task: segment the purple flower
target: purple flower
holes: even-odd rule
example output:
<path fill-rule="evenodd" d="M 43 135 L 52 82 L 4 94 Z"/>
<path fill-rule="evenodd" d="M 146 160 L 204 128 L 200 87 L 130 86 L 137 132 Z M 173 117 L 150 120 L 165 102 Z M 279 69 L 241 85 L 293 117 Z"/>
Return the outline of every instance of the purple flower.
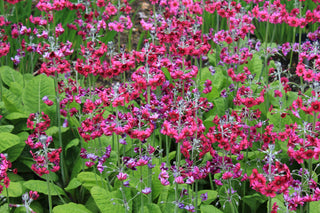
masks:
<path fill-rule="evenodd" d="M 129 187 L 129 181 L 124 181 L 123 184 L 125 187 Z"/>
<path fill-rule="evenodd" d="M 206 201 L 208 198 L 208 193 L 207 192 L 205 193 L 200 195 L 201 201 Z"/>
<path fill-rule="evenodd" d="M 119 141 L 120 144 L 126 145 L 127 144 L 125 139 L 123 138 L 122 137 Z"/>
<path fill-rule="evenodd" d="M 226 98 L 227 96 L 227 91 L 225 89 L 221 91 L 221 97 Z"/>
<path fill-rule="evenodd" d="M 181 210 L 182 209 L 186 206 L 182 203 L 179 203 L 178 206 Z"/>
<path fill-rule="evenodd" d="M 193 205 L 189 204 L 185 206 L 185 209 L 189 212 L 195 212 L 194 207 Z"/>
<path fill-rule="evenodd" d="M 63 125 L 61 125 L 65 128 L 68 127 L 68 123 L 67 119 L 65 119 Z"/>
<path fill-rule="evenodd" d="M 142 189 L 142 191 L 140 191 L 144 194 L 148 194 L 151 193 L 151 188 L 149 187 L 145 187 L 147 188 Z"/>

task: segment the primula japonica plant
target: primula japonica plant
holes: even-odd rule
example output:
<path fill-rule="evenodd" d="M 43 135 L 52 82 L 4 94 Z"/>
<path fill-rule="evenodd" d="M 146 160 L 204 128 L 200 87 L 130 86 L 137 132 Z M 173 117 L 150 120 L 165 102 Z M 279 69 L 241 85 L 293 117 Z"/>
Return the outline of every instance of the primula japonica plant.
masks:
<path fill-rule="evenodd" d="M 63 0 L 18 1 L 0 0 L 0 197 L 0 212 L 135 212 L 274 212 L 316 212 L 320 205 L 319 170 L 320 67 L 319 50 L 320 26 L 320 1 L 283 1 L 243 0 L 239 1 L 145 0 L 143 6 L 148 8 L 147 12 L 140 10 L 140 1 L 87 0 L 83 1 Z"/>

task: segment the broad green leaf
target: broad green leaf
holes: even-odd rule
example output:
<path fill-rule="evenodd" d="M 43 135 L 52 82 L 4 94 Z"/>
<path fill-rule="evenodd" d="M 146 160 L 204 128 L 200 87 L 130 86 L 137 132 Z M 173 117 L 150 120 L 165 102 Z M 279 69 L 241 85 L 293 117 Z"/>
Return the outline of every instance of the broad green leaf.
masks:
<path fill-rule="evenodd" d="M 64 189 L 69 192 L 70 191 L 79 187 L 80 185 L 81 187 L 81 182 L 79 182 L 77 178 L 73 178 L 69 183 L 67 187 Z"/>
<path fill-rule="evenodd" d="M 202 93 L 201 95 L 202 97 L 206 97 L 207 98 L 209 102 L 213 102 L 215 99 L 220 97 L 220 94 L 218 90 L 215 86 L 212 86 L 212 88 L 211 92 L 210 92 L 206 94 Z"/>
<path fill-rule="evenodd" d="M 320 208 L 320 201 L 316 201 L 314 202 L 310 202 L 310 213 L 318 213 Z"/>
<path fill-rule="evenodd" d="M 2 81 L 9 87 L 11 82 L 16 82 L 22 85 L 22 83 L 23 79 L 21 74 L 17 71 L 8 66 L 3 66 L 1 67 L 0 68 L 0 73 Z"/>
<path fill-rule="evenodd" d="M 214 106 L 213 110 L 210 110 L 210 115 L 215 115 L 222 116 L 224 115 L 226 110 L 227 110 L 226 105 L 226 99 L 221 97 L 219 98 L 214 100 L 213 102 Z"/>
<path fill-rule="evenodd" d="M 216 66 L 217 63 L 216 62 L 217 57 L 216 59 L 216 53 L 212 53 L 214 54 L 208 54 L 209 62 L 211 65 Z"/>
<path fill-rule="evenodd" d="M 8 155 L 8 159 L 12 162 L 14 162 L 19 157 L 23 150 L 26 145 L 26 143 L 24 141 L 20 140 L 20 143 L 9 148 L 6 152 Z"/>
<path fill-rule="evenodd" d="M 251 212 L 256 212 L 256 211 L 262 203 L 264 203 L 267 199 L 266 197 L 260 194 L 256 193 L 255 194 L 249 195 L 244 196 L 242 199 L 244 202 L 245 203 L 251 208 Z"/>
<path fill-rule="evenodd" d="M 120 200 L 122 198 L 120 194 L 120 191 L 108 192 L 105 189 L 98 186 L 94 186 L 90 191 L 91 194 L 94 200 L 101 212 L 102 213 L 106 213 L 115 212 L 120 213 L 125 212 L 125 209 Z"/>
<path fill-rule="evenodd" d="M 152 203 L 145 205 L 143 208 L 144 211 L 142 212 L 146 213 L 161 213 L 161 210 L 159 206 L 153 203 Z M 139 211 L 141 212 L 143 211 Z"/>
<path fill-rule="evenodd" d="M 277 196 L 271 199 L 271 205 L 272 207 L 275 202 L 278 206 L 278 212 L 287 212 L 287 209 L 284 204 L 282 200 L 281 202 L 281 200 L 277 198 Z M 269 207 L 269 200 L 268 202 L 268 209 Z"/>
<path fill-rule="evenodd" d="M 21 182 L 15 182 L 11 181 L 9 185 L 8 189 L 5 187 L 3 187 L 3 190 L 2 195 L 6 195 L 6 191 L 8 190 L 9 197 L 21 197 L 24 192 L 23 187 Z"/>
<path fill-rule="evenodd" d="M 22 94 L 23 88 L 21 84 L 17 82 L 11 82 L 9 87 L 11 92 L 21 99 L 20 98 Z"/>
<path fill-rule="evenodd" d="M 14 93 L 7 89 L 3 87 L 2 90 L 2 99 L 5 105 L 5 108 L 10 112 L 23 112 L 23 105 L 22 107 L 21 97 L 18 96 L 14 94 Z"/>
<path fill-rule="evenodd" d="M 104 187 L 107 186 L 107 182 L 100 176 L 92 172 L 82 172 L 78 174 L 77 178 L 79 182 L 81 182 L 83 186 L 89 190 L 93 187 L 96 186 L 100 186 Z"/>
<path fill-rule="evenodd" d="M 213 190 L 201 190 L 199 191 L 198 192 L 198 203 L 199 205 L 201 201 L 202 202 L 203 204 L 209 204 L 217 198 L 218 192 Z M 207 193 L 207 200 L 203 201 L 202 201 L 201 200 L 200 196 L 201 198 L 201 194 L 204 194 Z"/>
<path fill-rule="evenodd" d="M 79 155 L 76 159 L 75 161 L 74 159 L 74 163 L 73 165 L 71 174 L 70 179 L 72 179 L 76 177 L 83 168 L 84 170 L 84 159 L 82 159 Z"/>
<path fill-rule="evenodd" d="M 0 135 L 0 152 L 2 152 L 8 149 L 9 148 L 14 146 L 20 143 L 20 138 L 16 135 L 6 132 L 1 132 Z"/>
<path fill-rule="evenodd" d="M 39 75 L 34 78 L 26 83 L 25 87 L 22 94 L 22 98 L 24 105 L 26 114 L 27 113 L 34 113 L 40 111 L 38 110 L 43 111 L 47 114 L 49 114 L 51 109 L 51 111 L 55 111 L 55 107 L 54 106 L 48 107 L 42 100 L 43 97 L 46 96 L 50 99 L 55 102 L 55 93 L 54 80 L 45 76 L 46 75 Z"/>
<path fill-rule="evenodd" d="M 160 164 L 159 159 L 154 159 L 153 158 L 152 163 L 157 165 L 152 170 L 153 173 L 152 178 L 152 200 L 156 200 L 154 199 L 158 198 L 162 191 L 164 186 L 161 183 L 158 178 L 158 177 L 160 173 Z"/>
<path fill-rule="evenodd" d="M 71 202 L 72 203 L 62 204 L 64 205 L 59 205 L 53 208 L 53 213 L 68 213 L 72 212 L 81 213 L 91 213 L 91 211 L 87 209 L 84 205 L 80 204 L 73 203 Z"/>
<path fill-rule="evenodd" d="M 165 186 L 159 197 L 158 204 L 160 207 L 162 212 L 172 212 L 172 211 L 175 207 L 175 205 L 173 204 L 175 193 L 173 189 L 169 186 Z"/>
<path fill-rule="evenodd" d="M 8 205 L 6 202 L 5 204 L 1 205 L 0 208 L 0 212 L 3 213 L 9 213 L 8 208 L 9 210 Z"/>
<path fill-rule="evenodd" d="M 30 190 L 35 191 L 48 195 L 48 188 L 47 183 L 46 181 L 36 180 L 28 180 L 30 181 L 26 181 L 23 185 Z M 51 195 L 64 195 L 66 196 L 65 192 L 58 186 L 52 183 L 49 184 L 50 190 Z"/>
<path fill-rule="evenodd" d="M 171 153 L 170 151 L 168 158 L 169 162 L 173 159 L 175 158 L 176 152 L 177 151 L 172 151 Z M 168 157 L 163 157 L 162 161 L 165 162 L 166 162 L 167 158 Z"/>
<path fill-rule="evenodd" d="M 66 154 L 69 148 L 70 150 L 70 148 L 78 145 L 79 144 L 79 140 L 80 139 L 76 138 L 72 140 L 67 144 L 67 146 L 65 148 L 65 152 Z"/>
<path fill-rule="evenodd" d="M 59 133 L 59 128 L 56 126 L 52 126 L 50 127 L 45 131 L 48 136 L 53 136 Z M 66 127 L 68 128 L 61 128 L 61 133 L 67 132 L 66 131 L 70 128 Z"/>
<path fill-rule="evenodd" d="M 256 74 L 256 78 L 258 78 L 260 75 L 262 71 L 263 65 L 261 58 L 258 55 L 254 54 L 252 60 L 249 60 L 247 66 L 250 71 L 252 74 Z"/>
<path fill-rule="evenodd" d="M 28 118 L 28 115 L 24 113 L 17 112 L 13 112 L 9 114 L 8 114 L 5 118 L 9 120 L 15 120 L 24 118 Z"/>
<path fill-rule="evenodd" d="M 5 132 L 9 132 L 10 133 L 14 128 L 14 126 L 12 125 L 3 125 L 1 126 L 0 127 L 0 133 Z"/>
<path fill-rule="evenodd" d="M 201 205 L 200 208 L 201 213 L 223 213 L 223 211 L 219 210 L 219 209 L 212 205 Z"/>
<path fill-rule="evenodd" d="M 92 212 L 99 212 L 99 209 L 96 204 L 93 198 L 92 197 L 91 195 L 85 204 L 86 208 L 90 210 Z"/>
<path fill-rule="evenodd" d="M 274 131 L 283 131 L 286 124 L 290 124 L 292 123 L 292 119 L 288 115 L 284 117 L 281 117 L 280 113 L 275 113 L 273 114 L 270 112 L 267 113 L 267 118 L 269 119 L 269 123 L 274 125 Z"/>

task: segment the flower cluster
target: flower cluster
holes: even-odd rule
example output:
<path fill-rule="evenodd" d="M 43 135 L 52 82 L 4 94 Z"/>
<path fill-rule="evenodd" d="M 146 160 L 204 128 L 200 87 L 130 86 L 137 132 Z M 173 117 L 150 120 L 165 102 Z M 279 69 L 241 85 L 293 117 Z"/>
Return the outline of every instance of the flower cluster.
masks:
<path fill-rule="evenodd" d="M 45 132 L 50 125 L 50 120 L 48 116 L 42 112 L 43 113 L 30 113 L 27 123 L 27 127 L 34 131 L 27 137 L 26 144 L 30 146 L 32 150 L 39 149 L 35 151 L 30 150 L 31 155 L 36 163 L 32 165 L 31 169 L 40 176 L 44 174 L 49 174 L 49 172 L 57 172 L 60 168 L 60 154 L 62 150 L 61 148 L 55 149 L 49 147 L 52 142 L 52 137 L 47 135 Z"/>

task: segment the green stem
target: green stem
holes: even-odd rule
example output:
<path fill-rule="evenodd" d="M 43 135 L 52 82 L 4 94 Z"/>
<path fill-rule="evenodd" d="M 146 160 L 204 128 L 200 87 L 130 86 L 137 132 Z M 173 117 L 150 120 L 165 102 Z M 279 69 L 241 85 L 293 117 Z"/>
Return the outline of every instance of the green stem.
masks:
<path fill-rule="evenodd" d="M 176 162 L 176 166 L 177 174 L 180 175 L 179 173 L 180 161 L 180 145 L 181 144 L 177 143 L 177 149 Z M 179 198 L 178 187 L 178 183 L 175 183 L 175 202 L 176 200 L 175 209 L 175 213 L 178 212 L 178 204 Z"/>
<path fill-rule="evenodd" d="M 267 22 L 267 24 L 265 36 L 265 51 L 266 51 L 264 63 L 265 69 L 265 80 L 267 86 L 268 83 L 268 68 L 267 64 L 268 56 L 267 50 L 268 46 L 268 34 L 269 26 L 269 22 Z"/>
<path fill-rule="evenodd" d="M 0 10 L 1 14 L 5 15 L 4 6 L 4 0 L 1 0 L 0 6 Z"/>
<path fill-rule="evenodd" d="M 268 213 L 271 213 L 272 207 L 272 198 L 270 197 L 268 197 Z"/>
<path fill-rule="evenodd" d="M 198 212 L 198 180 L 196 180 L 195 183 L 195 212 Z"/>
<path fill-rule="evenodd" d="M 293 50 L 291 50 L 290 61 L 289 66 L 289 70 L 291 68 L 293 55 Z M 293 32 L 292 45 L 295 43 L 295 38 L 296 28 L 295 26 Z"/>
<path fill-rule="evenodd" d="M 124 204 L 125 212 L 126 213 L 128 213 L 128 207 L 127 209 L 128 205 L 126 197 L 124 190 L 124 185 L 122 181 L 121 185 L 122 184 L 121 188 L 123 188 L 119 191 L 121 191 L 123 199 L 123 201 L 125 205 Z M 143 210 L 143 205 L 142 208 Z"/>
<path fill-rule="evenodd" d="M 49 209 L 49 213 L 53 212 L 52 211 L 52 200 L 50 186 L 49 178 L 49 174 L 46 174 L 46 179 L 48 191 L 48 195 Z"/>
<path fill-rule="evenodd" d="M 144 194 L 142 193 L 141 192 L 143 188 L 142 183 L 143 178 L 142 174 L 143 174 L 142 170 L 142 166 L 140 166 L 140 171 L 141 175 L 140 180 L 140 200 L 141 198 L 140 202 L 141 206 L 141 211 L 139 212 L 144 213 L 144 200 L 143 198 Z M 141 151 L 141 146 L 140 148 L 140 153 Z"/>
<path fill-rule="evenodd" d="M 8 207 L 8 212 L 10 212 L 10 205 L 9 207 L 10 202 L 8 190 L 8 188 L 6 188 L 6 194 Z"/>
<path fill-rule="evenodd" d="M 168 135 L 166 135 L 166 153 L 167 165 L 169 168 L 169 151 L 170 147 L 169 146 Z"/>
<path fill-rule="evenodd" d="M 209 173 L 209 178 L 211 190 L 214 190 L 213 179 L 212 180 L 212 175 L 213 174 Z"/>
<path fill-rule="evenodd" d="M 65 169 L 64 152 L 64 148 L 62 142 L 62 137 L 61 124 L 60 109 L 59 94 L 58 79 L 58 75 L 56 71 L 55 75 L 55 79 L 54 77 L 55 84 L 56 100 L 57 100 L 56 107 L 56 111 L 58 127 L 58 131 L 59 145 L 60 146 L 62 150 L 60 158 L 61 160 L 61 171 L 63 186 L 66 186 L 66 177 L 67 173 L 65 171 L 66 167 Z"/>

